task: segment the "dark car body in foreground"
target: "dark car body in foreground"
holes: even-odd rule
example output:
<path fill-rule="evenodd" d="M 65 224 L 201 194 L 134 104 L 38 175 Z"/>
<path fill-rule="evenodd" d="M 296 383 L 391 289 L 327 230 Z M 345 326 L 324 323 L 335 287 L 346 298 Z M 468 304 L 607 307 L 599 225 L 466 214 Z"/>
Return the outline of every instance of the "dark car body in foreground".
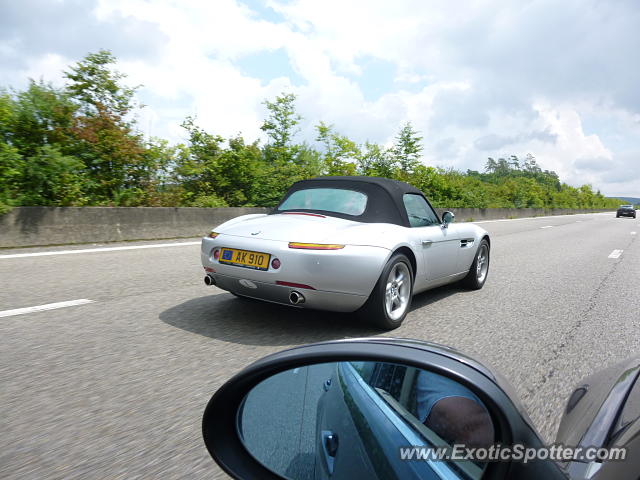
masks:
<path fill-rule="evenodd" d="M 633 205 L 621 205 L 617 210 L 616 214 L 616 218 L 618 218 L 622 216 L 636 218 L 636 211 Z"/>
<path fill-rule="evenodd" d="M 493 461 L 402 459 L 402 448 L 408 445 L 434 449 L 449 439 L 415 419 L 415 395 L 406 376 L 411 370 L 436 375 L 467 391 L 482 405 L 491 423 L 494 445 L 511 446 L 518 445 L 538 450 L 546 447 L 510 384 L 495 371 L 475 359 L 442 345 L 405 339 L 369 338 L 327 342 L 298 347 L 268 356 L 247 367 L 219 389 L 207 405 L 203 419 L 203 434 L 206 446 L 214 459 L 234 479 L 267 479 L 286 478 L 298 480 L 361 478 L 433 479 L 637 479 L 640 471 L 640 358 L 634 358 L 595 373 L 578 384 L 568 399 L 554 444 L 585 450 L 594 449 L 625 451 L 624 459 L 588 459 L 577 456 L 556 461 L 545 458 Z"/>

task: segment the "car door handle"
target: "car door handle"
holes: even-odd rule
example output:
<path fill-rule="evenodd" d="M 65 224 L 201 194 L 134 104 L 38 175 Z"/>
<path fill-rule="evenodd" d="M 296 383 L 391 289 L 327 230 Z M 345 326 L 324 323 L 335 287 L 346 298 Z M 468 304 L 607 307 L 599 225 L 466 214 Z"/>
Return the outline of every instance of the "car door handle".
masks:
<path fill-rule="evenodd" d="M 324 445 L 326 449 L 328 456 L 332 457 L 336 456 L 339 443 L 338 435 L 330 431 L 325 431 L 323 434 Z"/>
<path fill-rule="evenodd" d="M 422 240 L 422 246 L 427 247 L 432 245 L 433 241 L 429 240 Z"/>
<path fill-rule="evenodd" d="M 333 432 L 329 430 L 322 430 L 321 433 L 323 456 L 324 456 L 325 464 L 330 475 L 333 474 L 335 463 L 335 458 L 338 450 L 339 442 L 338 435 Z"/>

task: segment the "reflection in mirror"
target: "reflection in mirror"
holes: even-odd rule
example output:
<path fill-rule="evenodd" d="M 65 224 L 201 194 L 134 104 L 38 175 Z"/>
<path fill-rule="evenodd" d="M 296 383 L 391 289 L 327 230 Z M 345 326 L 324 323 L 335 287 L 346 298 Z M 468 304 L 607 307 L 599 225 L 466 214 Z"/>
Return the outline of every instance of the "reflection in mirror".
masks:
<path fill-rule="evenodd" d="M 280 476 L 293 480 L 402 478 L 407 479 L 476 479 L 482 476 L 485 464 L 468 461 L 436 461 L 431 459 L 401 458 L 401 449 L 405 447 L 424 447 L 422 451 L 461 444 L 471 447 L 489 446 L 495 441 L 493 423 L 485 406 L 473 392 L 456 381 L 435 373 L 403 365 L 378 362 L 337 362 L 300 367 L 277 374 L 263 381 L 249 392 L 239 412 L 238 425 L 246 449 L 263 465 Z"/>

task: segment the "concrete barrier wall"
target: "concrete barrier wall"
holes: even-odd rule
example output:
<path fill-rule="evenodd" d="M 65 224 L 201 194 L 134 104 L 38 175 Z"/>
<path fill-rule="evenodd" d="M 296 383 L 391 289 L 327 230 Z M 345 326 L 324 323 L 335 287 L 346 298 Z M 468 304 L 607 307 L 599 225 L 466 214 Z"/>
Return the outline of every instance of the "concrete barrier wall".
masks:
<path fill-rule="evenodd" d="M 269 210 L 265 208 L 178 208 L 156 207 L 19 207 L 0 217 L 0 247 L 32 246 L 61 244 L 84 243 L 195 237 L 206 234 L 215 226 L 237 216 L 254 213 L 264 213 Z"/>
<path fill-rule="evenodd" d="M 448 210 L 454 213 L 457 222 L 503 219 L 525 218 L 543 216 L 567 215 L 600 212 L 614 212 L 616 209 L 555 209 L 533 208 L 458 208 L 436 208 L 439 215 Z"/>
<path fill-rule="evenodd" d="M 67 244 L 196 237 L 205 234 L 213 227 L 229 219 L 246 214 L 268 212 L 267 208 L 246 208 L 240 207 L 218 208 L 116 207 L 18 207 L 6 214 L 0 216 L 0 247 L 16 247 Z M 600 210 L 538 209 L 488 209 L 454 208 L 449 210 L 453 211 L 457 222 L 582 213 L 587 213 Z M 447 209 L 437 209 L 440 214 Z"/>

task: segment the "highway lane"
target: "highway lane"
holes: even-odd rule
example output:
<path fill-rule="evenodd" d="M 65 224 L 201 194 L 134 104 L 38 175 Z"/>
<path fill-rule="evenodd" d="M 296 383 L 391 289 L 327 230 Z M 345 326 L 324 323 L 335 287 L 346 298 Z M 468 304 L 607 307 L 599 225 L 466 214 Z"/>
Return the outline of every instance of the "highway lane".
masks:
<path fill-rule="evenodd" d="M 163 248 L 111 251 L 39 257 L 1 258 L 16 251 L 0 251 L 0 311 L 86 298 L 94 303 L 0 318 L 0 402 L 5 410 L 0 423 L 0 478 L 209 478 L 223 476 L 208 457 L 200 437 L 199 422 L 207 399 L 223 381 L 252 360 L 285 347 L 321 340 L 381 334 L 349 316 L 299 310 L 238 299 L 213 287 L 203 286 L 198 246 L 186 245 Z M 633 231 L 640 231 L 640 222 L 608 214 L 542 218 L 481 223 L 492 234 L 492 261 L 489 279 L 483 291 L 471 292 L 447 286 L 418 296 L 406 321 L 393 335 L 437 341 L 481 357 L 511 380 L 543 435 L 552 441 L 566 398 L 574 384 L 593 371 L 639 352 L 640 298 L 633 289 L 640 279 L 640 249 Z M 26 253 L 70 249 L 59 247 L 44 249 L 21 249 Z M 614 250 L 623 250 L 619 258 L 608 258 Z"/>

